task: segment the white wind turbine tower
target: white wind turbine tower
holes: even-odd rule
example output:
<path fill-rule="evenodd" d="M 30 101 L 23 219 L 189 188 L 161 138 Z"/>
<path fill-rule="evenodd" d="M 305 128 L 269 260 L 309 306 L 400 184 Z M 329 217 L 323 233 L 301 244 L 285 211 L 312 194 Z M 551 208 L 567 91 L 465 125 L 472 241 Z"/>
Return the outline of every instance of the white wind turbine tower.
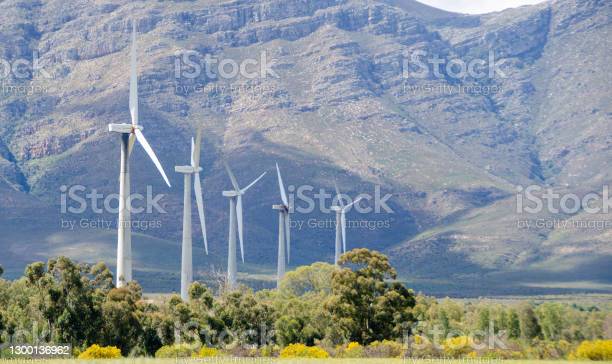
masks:
<path fill-rule="evenodd" d="M 334 183 L 336 191 L 336 197 L 338 205 L 331 207 L 331 210 L 336 212 L 336 225 L 335 248 L 335 257 L 334 262 L 337 266 L 341 255 L 347 251 L 346 242 L 346 213 L 351 207 L 359 202 L 362 198 L 357 198 L 355 201 L 345 206 L 339 189 L 335 181 Z"/>
<path fill-rule="evenodd" d="M 290 262 L 290 207 L 283 182 L 278 164 L 276 164 L 276 167 L 280 192 L 281 196 L 282 204 L 278 205 L 273 205 L 273 209 L 279 211 L 279 226 L 278 249 L 277 274 L 277 288 L 280 288 L 280 284 L 285 274 L 286 268 L 286 262 Z"/>
<path fill-rule="evenodd" d="M 248 189 L 249 189 L 263 177 L 267 173 L 265 172 L 243 189 L 240 188 L 234 175 L 227 164 L 228 163 L 224 163 L 225 168 L 230 178 L 232 186 L 235 189 L 231 191 L 223 191 L 222 195 L 228 198 L 230 203 L 229 229 L 228 250 L 228 273 L 227 282 L 230 289 L 235 288 L 237 283 L 236 241 L 236 230 L 238 230 L 238 237 L 240 241 L 240 247 L 242 262 L 244 263 L 243 225 L 243 212 L 242 197 Z"/>
<path fill-rule="evenodd" d="M 193 184 L 198 213 L 202 231 L 205 251 L 208 256 L 208 247 L 202 191 L 200 175 L 202 169 L 200 166 L 201 130 L 198 130 L 195 141 L 191 138 L 191 164 L 187 166 L 175 166 L 175 172 L 184 174 L 184 200 L 183 223 L 181 271 L 181 298 L 185 301 L 189 301 L 189 288 L 193 281 L 192 235 L 191 202 L 191 179 L 194 178 Z"/>
<path fill-rule="evenodd" d="M 142 126 L 138 125 L 138 101 L 137 68 L 136 43 L 136 26 L 133 22 L 130 76 L 130 84 L 129 105 L 131 117 L 131 124 L 109 124 L 109 131 L 119 133 L 121 137 L 120 181 L 118 231 L 117 260 L 117 270 L 116 275 L 117 283 L 117 287 L 121 287 L 132 280 L 132 260 L 131 237 L 131 219 L 129 207 L 130 190 L 129 159 L 135 141 L 139 142 L 153 162 L 169 187 L 171 186 L 162 166 L 151 147 L 142 133 Z"/>

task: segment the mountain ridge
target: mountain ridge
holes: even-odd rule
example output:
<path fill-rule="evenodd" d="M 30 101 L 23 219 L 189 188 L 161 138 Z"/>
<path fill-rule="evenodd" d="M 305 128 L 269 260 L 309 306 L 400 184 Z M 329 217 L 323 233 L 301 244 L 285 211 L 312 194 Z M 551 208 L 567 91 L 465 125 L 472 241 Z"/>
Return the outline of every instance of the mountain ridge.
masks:
<path fill-rule="evenodd" d="M 0 219 L 4 231 L 15 230 L 14 221 L 28 220 L 31 209 L 39 209 L 42 220 L 33 231 L 19 231 L 0 238 L 0 245 L 19 258 L 6 273 L 14 276 L 30 257 L 14 240 L 23 239 L 39 256 L 65 254 L 88 261 L 97 260 L 95 249 L 81 255 L 70 246 L 86 247 L 79 238 L 104 247 L 103 258 L 112 263 L 114 242 L 112 231 L 66 232 L 57 226 L 66 216 L 59 211 L 60 186 L 81 185 L 109 194 L 116 192 L 118 142 L 106 130 L 106 123 L 128 121 L 127 94 L 128 35 L 132 17 L 139 20 L 141 116 L 148 138 L 168 171 L 187 160 L 189 139 L 195 127 L 204 126 L 203 179 L 214 256 L 195 258 L 200 267 L 224 265 L 227 207 L 219 193 L 228 183 L 219 160 L 227 159 L 243 181 L 279 162 L 290 184 L 307 185 L 332 191 L 335 177 L 350 196 L 379 184 L 392 195 L 392 215 L 358 214 L 360 220 L 389 222 L 388 230 L 350 229 L 348 241 L 390 254 L 403 279 L 421 289 L 445 293 L 495 293 L 548 292 L 547 288 L 528 286 L 563 261 L 569 270 L 558 276 L 571 283 L 574 266 L 583 266 L 586 287 L 610 286 L 611 278 L 581 262 L 612 261 L 608 231 L 577 232 L 554 229 L 520 230 L 515 225 L 523 218 L 572 218 L 546 212 L 533 217 L 515 213 L 515 187 L 537 184 L 568 192 L 599 192 L 611 179 L 605 168 L 610 162 L 610 93 L 607 89 L 606 47 L 610 26 L 610 5 L 596 0 L 561 0 L 484 15 L 463 15 L 439 11 L 411 1 L 321 1 L 219 2 L 205 1 L 148 4 L 117 1 L 81 1 L 69 7 L 57 0 L 36 2 L 8 1 L 0 5 L 5 10 L 0 33 L 3 59 L 32 58 L 36 49 L 53 78 L 9 79 L 14 83 L 48 88 L 46 92 L 28 96 L 11 95 L 0 102 L 0 195 L 3 210 L 12 210 Z M 164 207 L 172 213 L 144 216 L 161 223 L 162 229 L 141 232 L 137 257 L 151 240 L 152 251 L 176 250 L 164 257 L 164 273 L 179 267 L 181 180 L 171 172 L 174 189 L 166 190 L 140 149 L 132 157 L 133 191 L 143 193 L 146 185 L 165 195 Z M 245 201 L 249 271 L 272 271 L 276 246 L 274 213 L 264 213 L 278 198 L 274 182 L 270 178 Z M 175 51 L 194 51 L 199 62 L 207 55 L 239 63 L 267 55 L 280 78 L 215 79 L 202 72 L 195 78 L 175 77 Z M 507 77 L 437 77 L 406 78 L 406 60 L 418 50 L 450 60 L 489 59 L 490 50 L 501 60 Z M 295 231 L 296 260 L 300 265 L 332 256 L 333 231 L 329 228 Z M 502 91 L 490 94 L 428 92 L 437 87 L 495 87 Z M 135 268 L 148 272 L 156 259 L 143 256 Z M 522 279 L 497 288 L 504 275 L 514 276 L 523 270 Z M 326 220 L 326 213 L 314 212 L 303 217 Z M 101 217 L 110 221 L 115 216 L 107 212 Z M 144 274 L 145 286 L 155 280 Z"/>

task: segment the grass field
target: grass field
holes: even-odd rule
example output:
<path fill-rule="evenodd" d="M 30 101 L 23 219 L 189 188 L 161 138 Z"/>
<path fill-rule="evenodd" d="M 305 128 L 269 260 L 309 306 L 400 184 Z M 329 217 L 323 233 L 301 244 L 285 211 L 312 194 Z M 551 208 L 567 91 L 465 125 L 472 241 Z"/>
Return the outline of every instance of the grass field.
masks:
<path fill-rule="evenodd" d="M 221 358 L 199 359 L 155 359 L 136 358 L 132 359 L 110 360 L 80 360 L 72 359 L 50 360 L 33 360 L 29 359 L 3 360 L 0 359 L 0 364 L 32 363 L 51 364 L 73 363 L 78 364 L 90 363 L 101 364 L 193 364 L 200 363 L 223 364 L 322 364 L 330 363 L 335 364 L 448 364 L 498 364 L 503 362 L 510 364 L 573 364 L 588 363 L 592 364 L 607 363 L 612 363 L 612 361 L 591 362 L 587 361 L 569 361 L 559 360 L 555 361 L 535 360 L 506 360 L 486 359 L 482 358 L 474 359 L 453 360 L 449 359 L 404 359 L 298 359 L 244 358 Z"/>

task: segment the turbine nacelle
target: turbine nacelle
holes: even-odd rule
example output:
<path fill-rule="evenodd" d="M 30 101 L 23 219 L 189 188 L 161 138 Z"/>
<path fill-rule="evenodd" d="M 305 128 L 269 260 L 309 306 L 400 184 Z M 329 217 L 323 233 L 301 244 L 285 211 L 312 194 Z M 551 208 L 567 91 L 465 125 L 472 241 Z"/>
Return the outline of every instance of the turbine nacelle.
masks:
<path fill-rule="evenodd" d="M 136 128 L 137 129 L 141 131 L 144 129 L 143 126 L 124 123 L 119 123 L 121 124 L 108 124 L 109 132 L 112 132 L 124 134 L 131 134 L 135 133 Z"/>
<path fill-rule="evenodd" d="M 240 196 L 245 194 L 241 191 L 236 191 L 232 190 L 230 191 L 222 191 L 222 196 L 227 197 L 235 197 Z"/>
<path fill-rule="evenodd" d="M 290 211 L 289 207 L 283 204 L 279 204 L 281 205 L 274 205 L 273 204 L 272 209 L 281 211 L 289 213 Z"/>
<path fill-rule="evenodd" d="M 186 166 L 175 166 L 175 172 L 185 174 L 193 174 L 201 172 L 204 169 L 200 167 Z"/>

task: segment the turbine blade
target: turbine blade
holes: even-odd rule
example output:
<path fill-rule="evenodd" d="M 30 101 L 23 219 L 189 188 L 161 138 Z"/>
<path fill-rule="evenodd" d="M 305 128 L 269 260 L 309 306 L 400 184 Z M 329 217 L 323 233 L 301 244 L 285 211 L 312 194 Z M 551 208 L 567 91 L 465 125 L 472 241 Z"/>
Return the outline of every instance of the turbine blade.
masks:
<path fill-rule="evenodd" d="M 287 248 L 287 262 L 289 263 L 291 258 L 291 254 L 290 229 L 290 216 L 289 212 L 285 212 L 285 219 L 284 217 L 285 225 L 286 244 Z"/>
<path fill-rule="evenodd" d="M 192 165 L 196 168 L 200 167 L 201 148 L 201 132 L 202 132 L 201 128 L 199 128 L 196 135 L 194 148 L 193 149 L 193 158 L 194 164 Z M 192 137 L 192 141 L 193 143 L 193 139 Z"/>
<path fill-rule="evenodd" d="M 133 149 L 134 143 L 135 145 L 136 137 L 132 134 L 130 134 L 129 138 L 128 149 L 128 156 L 131 155 Z"/>
<path fill-rule="evenodd" d="M 138 89 L 137 60 L 136 37 L 136 26 L 135 21 L 133 21 L 132 42 L 131 54 L 130 77 L 130 83 L 129 104 L 131 117 L 131 121 L 133 125 L 138 125 Z"/>
<path fill-rule="evenodd" d="M 195 168 L 196 167 L 195 162 L 195 157 L 194 159 L 195 152 L 194 143 L 195 145 L 194 140 L 192 136 L 191 141 L 191 155 L 190 153 L 191 159 L 191 166 Z"/>
<path fill-rule="evenodd" d="M 336 180 L 334 180 L 334 185 L 336 192 L 336 196 L 338 201 L 338 205 L 341 207 L 344 207 L 343 202 L 342 200 L 340 191 L 338 186 Z"/>
<path fill-rule="evenodd" d="M 346 253 L 346 219 L 344 211 L 341 214 L 341 232 L 343 248 L 343 252 Z"/>
<path fill-rule="evenodd" d="M 143 147 L 155 165 L 169 187 L 172 187 L 168 179 L 160 162 L 155 154 L 153 150 L 142 133 L 139 129 L 134 129 L 135 135 L 138 141 Z"/>
<path fill-rule="evenodd" d="M 349 211 L 347 210 L 352 206 L 356 204 L 364 198 L 360 197 L 356 199 L 356 200 L 349 204 L 343 207 L 343 212 Z"/>
<path fill-rule="evenodd" d="M 276 163 L 276 167 L 278 179 L 279 187 L 283 204 L 287 207 L 289 207 L 289 205 L 285 189 L 278 164 L 279 163 Z"/>
<path fill-rule="evenodd" d="M 240 189 L 236 179 L 229 166 L 225 161 L 224 164 L 224 165 L 227 172 L 230 178 L 232 185 L 237 193 L 238 191 L 239 193 Z"/>
<path fill-rule="evenodd" d="M 242 192 L 243 194 L 249 189 L 262 178 L 266 175 L 267 172 L 265 172 L 262 174 L 250 184 L 248 186 L 241 190 L 241 194 Z"/>
<path fill-rule="evenodd" d="M 243 233 L 243 217 L 242 196 L 240 195 L 238 196 L 237 197 L 237 204 L 236 209 L 238 228 L 238 232 L 240 244 L 240 248 L 242 261 L 244 264 L 244 254 Z"/>
<path fill-rule="evenodd" d="M 194 188 L 196 199 L 197 206 L 201 225 L 204 243 L 206 255 L 208 255 L 208 246 L 206 229 L 205 216 L 204 206 L 203 202 L 201 182 L 199 173 L 195 173 L 194 184 Z"/>

